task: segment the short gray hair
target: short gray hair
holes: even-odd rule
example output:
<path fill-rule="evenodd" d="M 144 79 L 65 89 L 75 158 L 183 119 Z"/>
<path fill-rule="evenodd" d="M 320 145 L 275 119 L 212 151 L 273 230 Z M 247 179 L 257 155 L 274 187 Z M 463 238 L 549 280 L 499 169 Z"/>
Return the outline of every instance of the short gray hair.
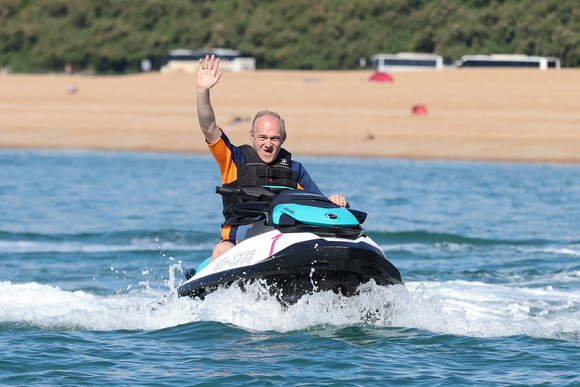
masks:
<path fill-rule="evenodd" d="M 284 121 L 278 113 L 272 111 L 266 110 L 262 110 L 257 113 L 254 118 L 252 124 L 251 131 L 252 135 L 254 135 L 254 131 L 255 123 L 260 117 L 268 115 L 278 118 L 281 124 L 281 136 L 284 137 L 286 136 L 285 126 L 285 122 Z"/>

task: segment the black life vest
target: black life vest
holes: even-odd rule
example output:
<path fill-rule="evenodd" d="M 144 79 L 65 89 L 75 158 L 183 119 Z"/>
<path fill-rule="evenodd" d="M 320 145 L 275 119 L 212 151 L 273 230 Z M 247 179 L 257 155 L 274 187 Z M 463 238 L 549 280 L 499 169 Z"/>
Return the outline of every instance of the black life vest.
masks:
<path fill-rule="evenodd" d="M 237 179 L 223 186 L 232 188 L 252 186 L 283 186 L 297 189 L 299 174 L 291 169 L 291 154 L 282 148 L 277 157 L 272 163 L 268 164 L 264 163 L 259 157 L 253 147 L 248 145 L 242 145 L 240 148 L 245 160 L 237 166 Z M 223 225 L 233 225 L 246 224 L 250 223 L 253 219 L 238 219 L 227 212 L 227 205 L 234 203 L 238 203 L 242 201 L 239 197 L 222 197 L 224 209 L 223 213 L 226 220 Z"/>

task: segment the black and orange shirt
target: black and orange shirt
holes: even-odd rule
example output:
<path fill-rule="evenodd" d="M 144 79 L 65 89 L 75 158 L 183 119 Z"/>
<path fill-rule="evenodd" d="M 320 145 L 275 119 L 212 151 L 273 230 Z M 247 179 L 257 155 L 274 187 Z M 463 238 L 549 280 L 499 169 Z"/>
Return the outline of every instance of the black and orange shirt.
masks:
<path fill-rule="evenodd" d="M 222 178 L 222 184 L 228 184 L 234 181 L 238 178 L 238 167 L 245 159 L 240 149 L 231 143 L 224 132 L 216 142 L 208 145 L 210 150 L 219 166 Z M 298 174 L 298 188 L 314 193 L 323 195 L 320 190 L 301 163 L 293 160 L 291 162 L 291 169 Z"/>

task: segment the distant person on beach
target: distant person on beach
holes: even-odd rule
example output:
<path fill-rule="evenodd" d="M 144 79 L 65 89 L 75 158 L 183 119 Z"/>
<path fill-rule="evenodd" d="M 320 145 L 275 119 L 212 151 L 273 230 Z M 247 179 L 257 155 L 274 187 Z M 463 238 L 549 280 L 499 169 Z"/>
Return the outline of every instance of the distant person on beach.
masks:
<path fill-rule="evenodd" d="M 219 165 L 224 186 L 233 187 L 265 185 L 283 186 L 300 189 L 319 194 L 323 194 L 301 163 L 291 159 L 291 154 L 281 147 L 287 138 L 284 121 L 277 113 L 266 110 L 258 112 L 255 117 L 249 134 L 252 145 L 243 145 L 239 147 L 232 145 L 222 129 L 217 126 L 214 112 L 210 100 L 210 89 L 217 84 L 224 71 L 218 71 L 220 59 L 209 55 L 200 60 L 197 78 L 197 110 L 200 127 L 211 152 Z M 216 245 L 212 253 L 212 260 L 218 257 L 236 245 L 237 225 L 228 225 L 228 218 L 222 226 L 221 241 Z M 332 195 L 328 198 L 334 203 L 342 207 L 347 207 L 347 202 L 344 196 Z"/>

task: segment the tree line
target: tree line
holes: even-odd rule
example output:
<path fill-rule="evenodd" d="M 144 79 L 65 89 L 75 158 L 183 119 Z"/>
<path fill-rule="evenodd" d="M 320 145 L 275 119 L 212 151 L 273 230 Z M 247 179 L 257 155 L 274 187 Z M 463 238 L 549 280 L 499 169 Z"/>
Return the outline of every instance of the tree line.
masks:
<path fill-rule="evenodd" d="M 259 68 L 334 70 L 359 68 L 359 57 L 369 59 L 374 53 L 420 52 L 434 53 L 455 59 L 467 54 L 520 54 L 558 57 L 564 67 L 580 67 L 580 9 L 575 0 L 252 0 L 0 0 L 0 67 L 10 66 L 12 72 L 61 72 L 67 63 L 80 70 L 96 73 L 127 73 L 139 71 L 141 60 L 148 59 L 158 68 L 164 54 L 173 49 L 225 48 L 238 50 L 254 57 Z"/>

